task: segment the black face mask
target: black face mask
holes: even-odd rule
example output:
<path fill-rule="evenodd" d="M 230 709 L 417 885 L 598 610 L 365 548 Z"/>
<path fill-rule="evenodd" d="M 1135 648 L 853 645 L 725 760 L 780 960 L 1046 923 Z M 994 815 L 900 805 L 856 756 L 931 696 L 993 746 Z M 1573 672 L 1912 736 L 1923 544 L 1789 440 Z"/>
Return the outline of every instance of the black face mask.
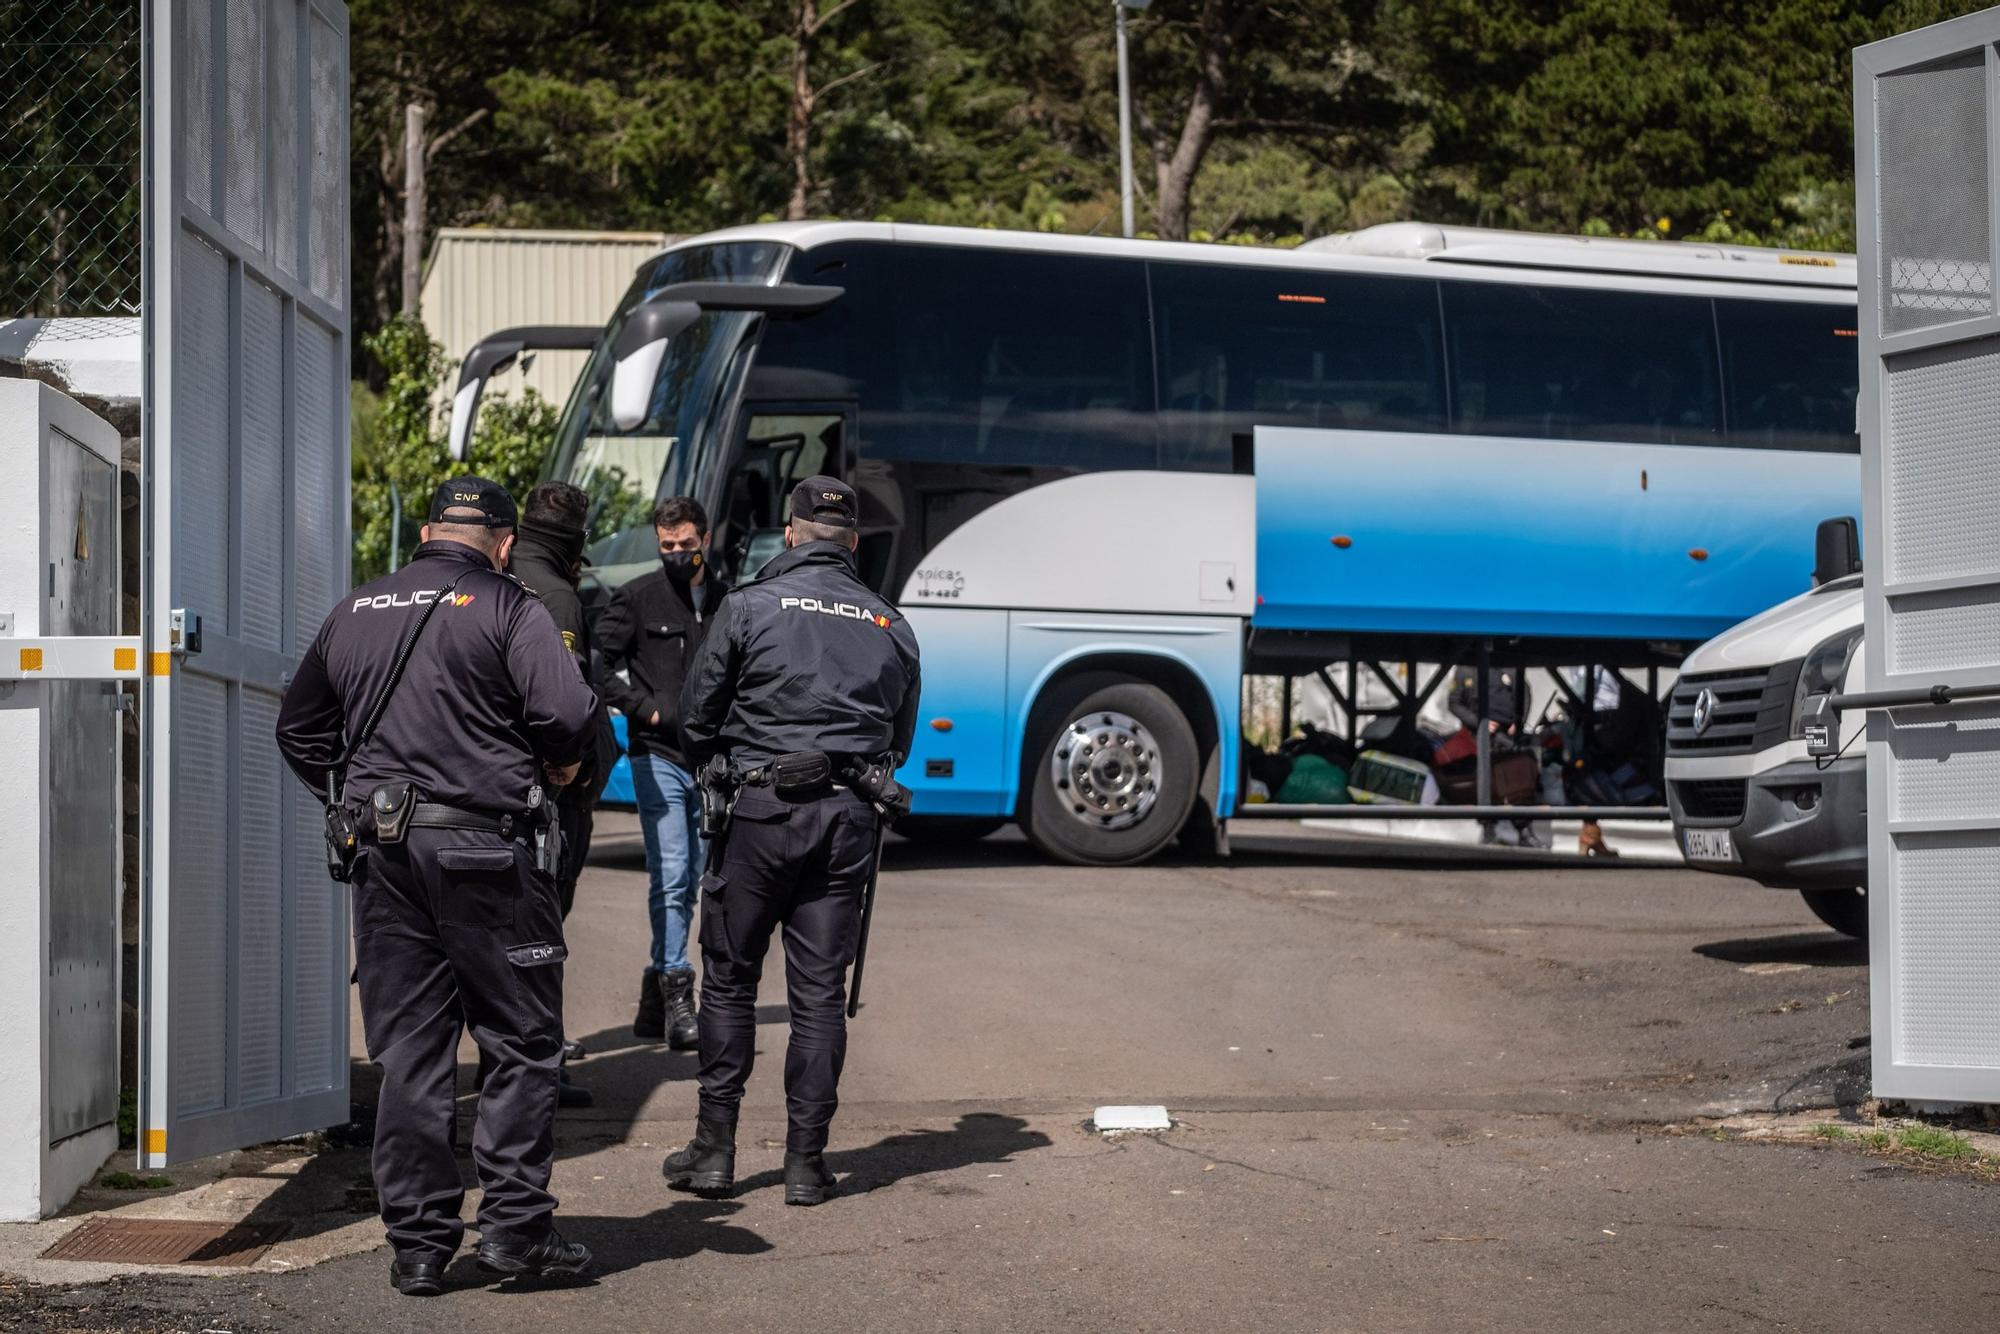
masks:
<path fill-rule="evenodd" d="M 703 554 L 699 551 L 661 552 L 661 562 L 667 576 L 675 582 L 684 585 L 690 584 L 703 565 Z"/>

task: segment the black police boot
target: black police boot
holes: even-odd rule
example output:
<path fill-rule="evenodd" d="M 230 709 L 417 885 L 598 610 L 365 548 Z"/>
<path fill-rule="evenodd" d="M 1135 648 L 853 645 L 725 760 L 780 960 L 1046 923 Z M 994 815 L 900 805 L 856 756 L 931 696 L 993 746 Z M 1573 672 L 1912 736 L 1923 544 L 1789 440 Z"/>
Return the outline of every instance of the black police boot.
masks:
<path fill-rule="evenodd" d="M 698 1123 L 695 1136 L 684 1148 L 668 1156 L 663 1163 L 662 1174 L 670 1187 L 712 1199 L 726 1198 L 732 1193 L 735 1153 L 734 1126 L 702 1118 Z"/>
<path fill-rule="evenodd" d="M 697 1050 L 699 1045 L 698 1021 L 694 996 L 695 976 L 691 968 L 665 972 L 659 975 L 659 981 L 669 1048 L 678 1051 Z"/>
<path fill-rule="evenodd" d="M 441 1261 L 418 1258 L 404 1259 L 399 1257 L 392 1261 L 390 1276 L 391 1285 L 403 1296 L 426 1297 L 441 1295 L 443 1289 L 442 1279 L 444 1266 Z"/>
<path fill-rule="evenodd" d="M 783 1170 L 785 1192 L 784 1203 L 791 1206 L 817 1206 L 835 1191 L 835 1176 L 826 1164 L 822 1152 L 802 1153 L 786 1151 Z"/>
<path fill-rule="evenodd" d="M 591 1264 L 592 1254 L 585 1246 L 564 1241 L 552 1227 L 547 1237 L 539 1242 L 525 1245 L 511 1246 L 482 1239 L 476 1251 L 478 1267 L 483 1271 L 513 1277 L 570 1277 L 582 1274 Z"/>
<path fill-rule="evenodd" d="M 637 1013 L 633 1026 L 634 1037 L 644 1040 L 659 1041 L 666 1037 L 664 1001 L 660 975 L 648 969 L 643 972 Z"/>

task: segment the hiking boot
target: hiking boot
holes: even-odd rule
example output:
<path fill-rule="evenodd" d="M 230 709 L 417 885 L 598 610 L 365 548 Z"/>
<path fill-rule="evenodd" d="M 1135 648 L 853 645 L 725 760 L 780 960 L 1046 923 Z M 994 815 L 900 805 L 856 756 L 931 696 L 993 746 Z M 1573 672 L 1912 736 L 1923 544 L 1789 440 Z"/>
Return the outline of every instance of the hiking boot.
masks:
<path fill-rule="evenodd" d="M 476 1251 L 478 1267 L 483 1271 L 513 1277 L 572 1277 L 582 1274 L 592 1262 L 592 1253 L 584 1245 L 565 1242 L 552 1227 L 546 1238 L 540 1242 L 524 1245 L 511 1245 L 482 1239 Z"/>
<path fill-rule="evenodd" d="M 1605 841 L 1600 824 L 1594 821 L 1587 821 L 1582 824 L 1579 836 L 1579 854 L 1588 857 L 1617 858 L 1620 854 Z"/>
<path fill-rule="evenodd" d="M 835 1176 L 826 1165 L 822 1152 L 801 1153 L 786 1151 L 783 1170 L 785 1192 L 784 1203 L 790 1206 L 815 1206 L 821 1203 L 831 1194 L 835 1193 Z"/>
<path fill-rule="evenodd" d="M 662 1175 L 670 1187 L 712 1199 L 726 1198 L 732 1193 L 735 1152 L 734 1126 L 704 1119 L 698 1121 L 695 1136 L 684 1148 L 668 1156 L 663 1163 Z"/>
<path fill-rule="evenodd" d="M 659 989 L 664 1009 L 667 1039 L 670 1049 L 678 1051 L 697 1050 L 699 1043 L 698 1019 L 694 997 L 695 975 L 690 968 L 659 973 Z"/>
<path fill-rule="evenodd" d="M 637 1012 L 633 1026 L 633 1035 L 641 1040 L 660 1041 L 666 1036 L 664 1002 L 660 975 L 649 969 L 643 972 Z"/>
<path fill-rule="evenodd" d="M 443 1290 L 442 1280 L 444 1265 L 438 1260 L 398 1257 L 391 1262 L 390 1281 L 396 1291 L 405 1296 L 428 1297 L 440 1295 Z"/>

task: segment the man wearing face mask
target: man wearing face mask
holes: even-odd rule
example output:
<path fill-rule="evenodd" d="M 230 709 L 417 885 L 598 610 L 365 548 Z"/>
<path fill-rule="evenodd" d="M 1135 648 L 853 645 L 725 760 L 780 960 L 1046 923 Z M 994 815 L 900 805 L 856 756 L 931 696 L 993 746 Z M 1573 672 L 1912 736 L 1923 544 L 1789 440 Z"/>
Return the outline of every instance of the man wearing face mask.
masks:
<path fill-rule="evenodd" d="M 541 599 L 585 681 L 595 686 L 591 635 L 578 591 L 587 537 L 589 497 L 581 488 L 560 480 L 537 484 L 524 499 L 517 536 L 506 569 Z M 556 806 L 563 834 L 563 859 L 556 878 L 561 911 L 566 919 L 574 903 L 578 881 L 590 848 L 595 805 L 618 755 L 607 712 L 601 702 L 594 724 L 594 742 L 575 781 L 561 790 Z M 561 1107 L 590 1107 L 594 1101 L 588 1089 L 570 1080 L 566 1068 L 559 1089 Z M 584 1054 L 580 1044 L 565 1041 L 565 1061 L 580 1059 Z"/>
<path fill-rule="evenodd" d="M 700 801 L 680 732 L 679 703 L 683 681 L 727 589 L 708 567 L 709 523 L 703 508 L 689 497 L 660 500 L 651 517 L 663 568 L 632 581 L 616 591 L 597 628 L 605 668 L 604 695 L 627 719 L 627 742 L 649 873 L 650 964 L 642 975 L 634 1036 L 665 1041 L 675 1050 L 693 1050 L 699 1045 L 693 973 L 687 950 L 696 891 L 705 850 L 699 830 Z"/>

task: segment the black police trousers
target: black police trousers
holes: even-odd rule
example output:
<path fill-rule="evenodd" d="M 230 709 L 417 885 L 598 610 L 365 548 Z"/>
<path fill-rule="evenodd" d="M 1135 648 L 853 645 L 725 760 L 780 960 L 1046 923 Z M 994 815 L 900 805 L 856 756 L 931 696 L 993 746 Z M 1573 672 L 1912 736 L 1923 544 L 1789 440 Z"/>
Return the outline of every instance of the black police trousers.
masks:
<path fill-rule="evenodd" d="M 457 1051 L 462 1030 L 468 1030 L 490 1068 L 481 1093 L 471 1153 L 483 1195 L 477 1220 L 484 1239 L 515 1245 L 539 1241 L 548 1233 L 556 1202 L 548 1189 L 554 1155 L 554 1122 L 561 1055 L 561 985 L 565 947 L 555 886 L 534 867 L 532 850 L 495 834 L 418 828 L 400 845 L 365 844 L 354 904 L 356 966 L 367 1051 L 383 1074 L 371 1160 L 380 1208 L 392 1246 L 399 1257 L 447 1261 L 463 1239 L 463 1188 L 455 1155 Z"/>
<path fill-rule="evenodd" d="M 702 876 L 700 939 L 703 963 L 700 1012 L 700 1117 L 734 1126 L 755 1056 L 757 992 L 772 933 L 782 925 L 790 1018 L 785 1074 L 788 1114 L 788 1151 L 820 1152 L 827 1144 L 846 1049 L 845 976 L 856 949 L 861 903 L 877 849 L 877 812 L 845 789 L 802 799 L 779 798 L 769 788 L 753 787 L 742 791 L 715 870 Z"/>

